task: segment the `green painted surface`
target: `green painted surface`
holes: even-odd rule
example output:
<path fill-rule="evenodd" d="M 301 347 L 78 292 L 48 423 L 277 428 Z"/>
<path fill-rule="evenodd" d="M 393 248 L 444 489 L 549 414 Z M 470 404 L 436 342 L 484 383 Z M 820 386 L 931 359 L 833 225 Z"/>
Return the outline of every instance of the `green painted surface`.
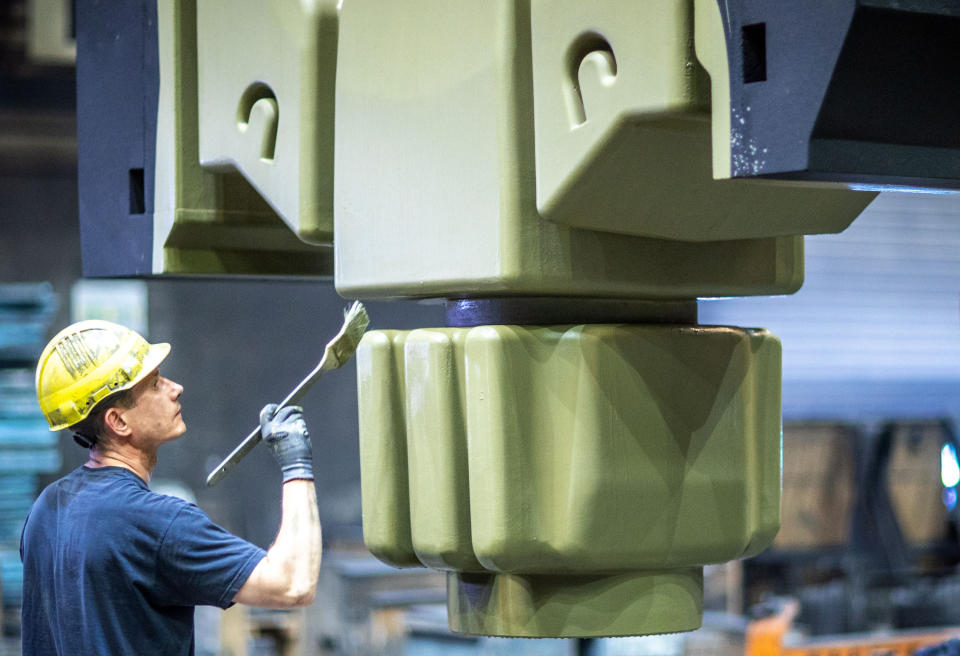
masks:
<path fill-rule="evenodd" d="M 726 49 L 726 42 L 719 4 L 714 0 L 693 0 L 694 5 L 695 43 L 695 51 L 698 60 L 708 73 L 711 80 L 711 123 L 712 145 L 712 166 L 713 176 L 718 179 L 727 179 L 731 177 L 730 112 L 730 87 L 729 78 L 730 72 Z"/>
<path fill-rule="evenodd" d="M 542 218 L 537 205 L 538 166 L 531 3 L 501 0 L 480 3 L 413 0 L 402 3 L 345 3 L 341 10 L 336 98 L 335 195 L 335 250 L 338 290 L 346 296 L 370 297 L 465 296 L 519 294 L 657 298 L 790 293 L 803 283 L 802 238 L 794 237 L 709 241 L 713 215 L 695 217 L 704 231 L 699 242 L 670 241 L 581 228 Z M 611 194 L 630 194 L 640 208 L 647 204 L 644 178 L 624 168 L 611 182 L 613 187 L 598 188 L 583 222 L 599 221 Z M 665 224 L 675 219 L 669 203 L 659 202 L 655 212 Z M 581 158 L 564 156 L 565 165 L 583 167 Z M 633 214 L 613 219 L 627 226 Z M 557 67 L 563 63 L 563 51 L 554 53 Z M 684 207 L 684 198 L 670 200 Z"/>
<path fill-rule="evenodd" d="M 699 628 L 702 621 L 703 597 L 702 568 L 684 569 L 602 576 L 526 576 L 495 574 L 448 574 L 448 612 L 451 629 L 461 633 L 515 637 L 581 637 L 642 635 L 688 631 Z"/>
<path fill-rule="evenodd" d="M 300 238 L 313 243 L 331 244 L 333 228 L 333 167 L 334 93 L 337 53 L 337 0 L 323 0 L 307 3 L 296 0 L 256 0 L 248 3 L 235 0 L 204 0 L 197 4 L 199 157 L 203 167 L 241 172 Z"/>
<path fill-rule="evenodd" d="M 484 569 L 473 554 L 471 532 L 466 390 L 464 352 L 467 332 L 462 330 L 415 330 L 410 333 L 404 346 L 404 380 L 406 387 L 406 418 L 412 537 L 415 550 L 422 564 L 439 569 L 480 572 Z"/>
<path fill-rule="evenodd" d="M 345 295 L 363 297 L 550 295 L 664 299 L 796 292 L 803 280 L 802 234 L 842 230 L 872 197 L 868 194 L 711 180 L 709 82 L 712 86 L 714 155 L 730 130 L 716 124 L 730 113 L 719 109 L 726 67 L 709 3 L 663 0 L 627 7 L 616 1 L 532 0 L 378 3 L 268 1 L 162 0 L 158 4 L 161 84 L 158 116 L 153 268 L 156 273 L 331 274 L 336 266 L 338 289 Z M 336 238 L 336 263 L 328 245 Z"/>
<path fill-rule="evenodd" d="M 766 331 L 724 327 L 637 325 L 581 325 L 541 327 L 497 326 L 421 329 L 407 333 L 369 333 L 357 349 L 365 532 L 371 552 L 396 565 L 419 563 L 464 574 L 498 573 L 547 581 L 559 591 L 561 576 L 612 576 L 688 568 L 756 554 L 770 544 L 779 526 L 780 464 L 780 344 Z M 508 601 L 524 587 L 498 579 L 488 595 L 492 619 L 462 619 L 462 627 L 526 625 L 527 621 L 502 617 L 520 601 Z M 481 612 L 450 596 L 451 617 Z M 402 514 L 377 510 L 408 502 L 409 522 L 403 523 Z M 651 632 L 646 625 L 608 635 Z M 628 602 L 611 591 L 603 603 Z M 512 633 L 514 629 L 475 629 L 481 632 Z M 391 390 L 403 389 L 402 402 Z"/>
<path fill-rule="evenodd" d="M 369 492 L 362 495 L 362 510 L 364 541 L 368 549 L 383 562 L 399 567 L 422 566 L 414 550 L 411 535 L 405 415 L 405 391 L 403 371 L 403 348 L 409 331 L 369 331 L 364 337 L 357 351 L 358 396 L 366 400 L 359 416 L 359 445 L 362 489 Z"/>
<path fill-rule="evenodd" d="M 205 169 L 200 166 L 197 63 L 197 0 L 160 0 L 157 7 L 158 15 L 160 81 L 157 134 L 154 209 L 153 273 L 194 274 L 259 274 L 330 275 L 333 267 L 331 248 L 307 245 L 298 238 L 255 189 L 236 171 Z"/>
<path fill-rule="evenodd" d="M 781 186 L 745 181 L 714 180 L 711 158 L 710 80 L 694 54 L 694 9 L 692 1 L 656 0 L 628 7 L 620 0 L 531 0 L 531 12 L 537 189 L 538 208 L 544 217 L 573 227 L 685 241 L 710 241 L 843 231 L 876 195 L 848 191 Z M 729 107 L 717 107 L 716 111 L 729 116 Z"/>
<path fill-rule="evenodd" d="M 491 326 L 472 329 L 467 340 L 468 389 L 471 472 L 498 472 L 471 482 L 475 552 L 488 569 L 507 572 L 612 571 L 695 565 L 738 558 L 760 534 L 773 538 L 778 521 L 780 425 L 779 342 L 767 332 L 727 328 L 586 325 L 562 329 Z"/>

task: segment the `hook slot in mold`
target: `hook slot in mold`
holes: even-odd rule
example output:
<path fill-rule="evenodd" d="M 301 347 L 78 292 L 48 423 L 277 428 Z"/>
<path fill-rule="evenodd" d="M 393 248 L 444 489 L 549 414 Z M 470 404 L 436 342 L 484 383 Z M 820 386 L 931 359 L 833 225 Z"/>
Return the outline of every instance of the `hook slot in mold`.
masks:
<path fill-rule="evenodd" d="M 246 134 L 251 131 L 251 125 L 263 128 L 253 130 L 254 135 L 259 131 L 262 135 L 259 158 L 266 163 L 272 163 L 275 155 L 279 118 L 279 109 L 275 93 L 269 86 L 261 82 L 256 82 L 247 87 L 241 97 L 237 112 L 237 129 L 242 134 Z"/>

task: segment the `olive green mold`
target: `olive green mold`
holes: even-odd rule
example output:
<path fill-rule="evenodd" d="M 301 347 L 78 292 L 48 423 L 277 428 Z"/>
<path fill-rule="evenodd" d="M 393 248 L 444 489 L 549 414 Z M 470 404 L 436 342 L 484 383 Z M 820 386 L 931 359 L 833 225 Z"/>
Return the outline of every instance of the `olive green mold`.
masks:
<path fill-rule="evenodd" d="M 840 232 L 872 201 L 874 195 L 841 190 L 778 186 L 765 182 L 714 180 L 711 152 L 711 82 L 694 51 L 694 23 L 698 54 L 701 38 L 715 37 L 714 31 L 695 22 L 693 1 L 665 0 L 628 5 L 620 0 L 530 0 L 537 204 L 543 217 L 574 227 L 682 241 L 710 241 Z M 712 115 L 730 117 L 719 90 Z M 717 3 L 711 0 L 720 33 L 721 56 L 727 57 Z M 719 64 L 710 73 L 727 85 L 727 69 Z"/>
<path fill-rule="evenodd" d="M 237 0 L 203 0 L 197 4 L 199 157 L 203 167 L 239 171 L 301 239 L 313 243 L 331 245 L 333 229 L 333 166 L 334 94 L 337 54 L 338 0 L 303 2 L 296 0 L 259 0 L 238 4 Z"/>
<path fill-rule="evenodd" d="M 697 59 L 709 74 L 711 82 L 711 111 L 712 163 L 713 178 L 719 179 L 729 179 L 731 175 L 731 123 L 730 100 L 730 64 L 727 58 L 726 40 L 720 7 L 716 0 L 694 0 L 695 48 Z"/>
<path fill-rule="evenodd" d="M 368 333 L 358 349 L 364 535 L 373 554 L 398 567 L 421 564 L 451 572 L 448 608 L 454 630 L 502 635 L 614 635 L 686 630 L 688 611 L 654 620 L 644 607 L 700 608 L 696 582 L 701 565 L 754 555 L 771 543 L 779 525 L 780 455 L 780 345 L 767 331 L 722 327 L 600 324 L 550 327 L 490 326 Z M 668 579 L 686 592 L 653 586 L 655 598 L 636 600 L 636 591 Z M 563 578 L 593 583 L 565 591 Z M 581 613 L 594 619 L 564 623 L 563 615 Z"/>
<path fill-rule="evenodd" d="M 413 1 L 397 4 L 346 3 L 341 10 L 337 89 L 335 166 L 337 287 L 348 296 L 432 296 L 553 295 L 655 298 L 791 293 L 803 283 L 802 239 L 794 235 L 840 231 L 872 200 L 872 194 L 712 180 L 709 78 L 694 54 L 693 2 L 682 0 L 643 3 L 528 0 L 493 0 L 484 3 Z"/>
<path fill-rule="evenodd" d="M 345 3 L 341 9 L 336 97 L 335 192 L 335 250 L 338 291 L 352 297 L 480 296 L 525 294 L 635 298 L 693 298 L 698 296 L 770 294 L 796 292 L 803 280 L 802 237 L 773 237 L 687 242 L 587 229 L 543 218 L 537 208 L 538 165 L 530 2 L 511 0 L 442 3 L 416 0 L 402 3 Z M 644 205 L 645 179 L 622 170 L 617 176 L 618 194 L 634 194 L 639 207 Z M 584 221 L 601 216 L 611 192 L 599 188 Z M 620 6 L 628 14 L 644 11 L 641 5 Z M 704 227 L 714 221 L 711 215 L 696 218 Z M 560 67 L 564 56 L 561 50 L 554 61 Z M 663 222 L 673 221 L 667 207 Z"/>
<path fill-rule="evenodd" d="M 362 495 L 364 541 L 368 549 L 381 560 L 397 567 L 422 566 L 412 546 L 404 402 L 405 397 L 403 349 L 409 331 L 382 330 L 368 332 L 361 342 L 365 357 L 357 359 L 359 395 L 365 399 L 365 409 L 359 416 L 359 432 L 361 436 L 378 436 L 375 440 L 361 439 L 359 445 L 362 490 L 375 490 L 376 494 Z M 378 382 L 385 377 L 393 385 L 383 385 Z"/>
<path fill-rule="evenodd" d="M 583 637 L 645 635 L 696 630 L 701 626 L 703 606 L 702 568 L 695 567 L 647 573 L 616 574 L 601 576 L 482 574 L 448 573 L 448 612 L 451 629 L 460 633 L 514 637 Z"/>
<path fill-rule="evenodd" d="M 338 290 L 354 297 L 409 297 L 535 295 L 663 299 L 792 293 L 803 283 L 802 234 L 841 231 L 872 198 L 870 194 L 713 180 L 710 174 L 711 124 L 715 159 L 730 135 L 728 108 L 722 107 L 728 70 L 715 3 L 673 0 L 628 4 L 614 0 L 493 0 L 482 2 L 339 3 L 335 2 L 161 0 L 158 4 L 160 83 L 156 158 L 153 272 L 158 273 L 331 274 L 336 267 Z"/>
<path fill-rule="evenodd" d="M 153 272 L 159 274 L 244 274 L 331 275 L 333 268 L 332 248 L 312 246 L 301 241 L 256 190 L 235 170 L 202 168 L 199 159 L 199 122 L 197 64 L 197 0 L 160 0 L 157 5 L 160 79 L 155 168 Z"/>

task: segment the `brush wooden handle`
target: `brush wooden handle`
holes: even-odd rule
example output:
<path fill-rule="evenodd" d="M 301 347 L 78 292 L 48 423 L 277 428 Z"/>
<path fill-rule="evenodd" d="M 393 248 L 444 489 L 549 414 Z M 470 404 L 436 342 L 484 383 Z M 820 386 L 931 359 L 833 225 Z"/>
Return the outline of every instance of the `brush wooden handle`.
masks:
<path fill-rule="evenodd" d="M 277 411 L 284 407 L 297 404 L 311 387 L 328 371 L 338 368 L 351 358 L 363 333 L 370 322 L 365 309 L 360 301 L 355 301 L 345 315 L 344 323 L 340 331 L 325 347 L 323 356 L 317 365 L 287 396 L 277 407 Z M 207 476 L 206 485 L 209 487 L 215 485 L 244 457 L 261 441 L 262 437 L 259 425 Z"/>
<path fill-rule="evenodd" d="M 242 459 L 261 441 L 262 437 L 259 425 L 219 464 L 217 468 L 210 473 L 206 480 L 206 484 L 209 488 L 217 483 Z"/>
<path fill-rule="evenodd" d="M 206 484 L 209 488 L 216 484 L 261 441 L 262 436 L 258 425 L 207 477 Z M 329 349 L 325 349 L 324 355 L 320 362 L 314 370 L 296 386 L 278 406 L 277 411 L 284 407 L 297 404 L 313 384 L 317 382 L 327 370 L 325 364 L 330 360 L 328 356 Z"/>

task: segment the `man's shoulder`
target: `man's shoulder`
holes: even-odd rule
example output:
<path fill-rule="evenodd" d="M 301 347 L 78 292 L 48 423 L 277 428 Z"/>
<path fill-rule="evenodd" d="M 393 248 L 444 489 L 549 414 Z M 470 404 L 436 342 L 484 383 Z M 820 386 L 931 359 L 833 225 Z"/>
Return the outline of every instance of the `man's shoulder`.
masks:
<path fill-rule="evenodd" d="M 205 515 L 195 504 L 179 497 L 157 492 L 144 487 L 135 489 L 125 488 L 120 501 L 130 513 L 149 516 L 152 521 L 161 521 L 168 522 L 180 517 L 188 517 L 196 514 Z"/>
<path fill-rule="evenodd" d="M 58 507 L 79 506 L 97 514 L 110 513 L 126 521 L 168 521 L 187 508 L 196 506 L 182 499 L 150 490 L 146 483 L 130 470 L 118 467 L 96 468 L 80 467 L 49 485 L 41 494 L 40 499 L 47 499 Z"/>

